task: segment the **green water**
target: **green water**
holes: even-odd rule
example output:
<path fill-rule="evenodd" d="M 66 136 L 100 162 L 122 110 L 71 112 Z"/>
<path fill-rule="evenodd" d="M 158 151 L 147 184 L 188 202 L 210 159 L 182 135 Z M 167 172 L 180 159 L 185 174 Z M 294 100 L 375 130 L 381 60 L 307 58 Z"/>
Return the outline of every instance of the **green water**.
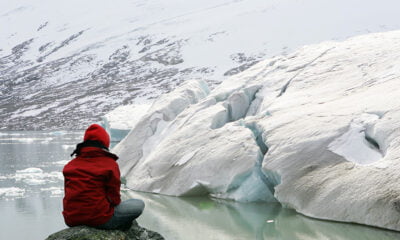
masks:
<path fill-rule="evenodd" d="M 149 194 L 130 192 L 125 192 L 124 197 L 142 198 L 146 204 L 146 211 L 139 221 L 141 225 L 159 232 L 168 239 L 197 240 L 201 239 L 216 240 L 239 240 L 248 239 L 265 240 L 269 239 L 300 240 L 322 239 L 349 240 L 373 240 L 400 239 L 400 233 L 359 225 L 317 220 L 309 218 L 299 214 L 292 210 L 282 208 L 279 204 L 263 203 L 242 203 L 204 198 L 180 198 Z"/>

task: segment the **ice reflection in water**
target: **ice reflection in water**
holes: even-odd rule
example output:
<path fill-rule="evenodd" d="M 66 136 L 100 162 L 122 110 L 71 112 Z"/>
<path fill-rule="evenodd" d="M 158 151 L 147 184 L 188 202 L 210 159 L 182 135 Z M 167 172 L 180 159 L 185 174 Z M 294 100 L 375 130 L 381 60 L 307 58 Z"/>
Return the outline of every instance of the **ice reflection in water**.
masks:
<path fill-rule="evenodd" d="M 249 239 L 264 240 L 268 239 L 285 240 L 305 240 L 326 239 L 347 240 L 362 239 L 373 240 L 400 239 L 400 233 L 359 225 L 317 220 L 303 216 L 291 210 L 283 208 L 278 204 L 264 203 L 242 203 L 220 200 L 213 200 L 206 198 L 180 198 L 126 191 L 123 198 L 135 197 L 145 201 L 146 207 L 144 214 L 140 217 L 139 222 L 143 226 L 161 233 L 166 239 L 189 240 L 205 239 L 210 240 L 242 240 Z"/>

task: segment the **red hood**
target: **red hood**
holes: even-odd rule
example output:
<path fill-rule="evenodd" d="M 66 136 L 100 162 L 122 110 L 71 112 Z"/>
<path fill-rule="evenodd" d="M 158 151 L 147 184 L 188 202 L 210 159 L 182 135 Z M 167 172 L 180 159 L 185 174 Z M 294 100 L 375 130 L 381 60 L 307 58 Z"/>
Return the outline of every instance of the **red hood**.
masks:
<path fill-rule="evenodd" d="M 97 124 L 93 124 L 89 126 L 85 132 L 84 139 L 84 141 L 91 140 L 95 141 L 99 141 L 101 143 L 106 147 L 109 148 L 110 144 L 110 137 L 106 130 L 104 128 Z"/>

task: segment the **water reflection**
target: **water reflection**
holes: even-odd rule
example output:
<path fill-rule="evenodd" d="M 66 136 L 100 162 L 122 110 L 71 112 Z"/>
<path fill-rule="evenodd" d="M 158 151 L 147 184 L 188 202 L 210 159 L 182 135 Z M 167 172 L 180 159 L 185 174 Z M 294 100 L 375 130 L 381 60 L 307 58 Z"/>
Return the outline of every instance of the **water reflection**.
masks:
<path fill-rule="evenodd" d="M 134 197 L 143 199 L 146 204 L 145 213 L 138 219 L 141 225 L 159 232 L 168 239 L 183 240 L 213 239 L 217 240 L 251 239 L 262 240 L 269 239 L 290 240 L 297 239 L 301 240 L 330 239 L 346 240 L 355 239 L 379 240 L 400 239 L 400 233 L 360 225 L 316 220 L 298 214 L 292 210 L 281 208 L 280 204 L 252 203 L 247 204 L 221 200 L 213 200 L 206 198 L 179 198 L 128 191 L 124 193 L 124 198 Z"/>
<path fill-rule="evenodd" d="M 51 197 L 39 194 L 35 194 L 25 198 L 17 198 L 12 200 L 0 199 L 0 210 L 1 214 L 0 221 L 0 239 L 32 239 L 37 240 L 44 239 L 51 234 L 66 227 L 61 214 L 62 208 L 62 197 Z"/>

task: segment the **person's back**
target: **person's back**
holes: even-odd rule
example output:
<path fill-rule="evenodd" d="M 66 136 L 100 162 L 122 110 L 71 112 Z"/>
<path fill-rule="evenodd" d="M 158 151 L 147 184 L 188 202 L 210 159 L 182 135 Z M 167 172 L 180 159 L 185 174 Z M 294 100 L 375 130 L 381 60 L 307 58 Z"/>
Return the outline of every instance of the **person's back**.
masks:
<path fill-rule="evenodd" d="M 108 151 L 110 140 L 109 136 L 105 130 L 97 124 L 93 124 L 85 131 L 84 142 L 77 145 L 77 149 L 74 152 L 77 156 L 66 165 L 63 170 L 65 181 L 65 195 L 63 201 L 63 205 L 64 209 L 63 214 L 65 222 L 69 226 L 85 225 L 107 229 L 126 228 L 134 219 L 140 215 L 144 207 L 143 201 L 134 199 L 123 202 L 124 207 L 118 206 L 121 202 L 120 195 L 120 173 L 116 161 L 118 157 Z M 117 217 L 120 210 L 122 213 L 123 217 Z"/>

